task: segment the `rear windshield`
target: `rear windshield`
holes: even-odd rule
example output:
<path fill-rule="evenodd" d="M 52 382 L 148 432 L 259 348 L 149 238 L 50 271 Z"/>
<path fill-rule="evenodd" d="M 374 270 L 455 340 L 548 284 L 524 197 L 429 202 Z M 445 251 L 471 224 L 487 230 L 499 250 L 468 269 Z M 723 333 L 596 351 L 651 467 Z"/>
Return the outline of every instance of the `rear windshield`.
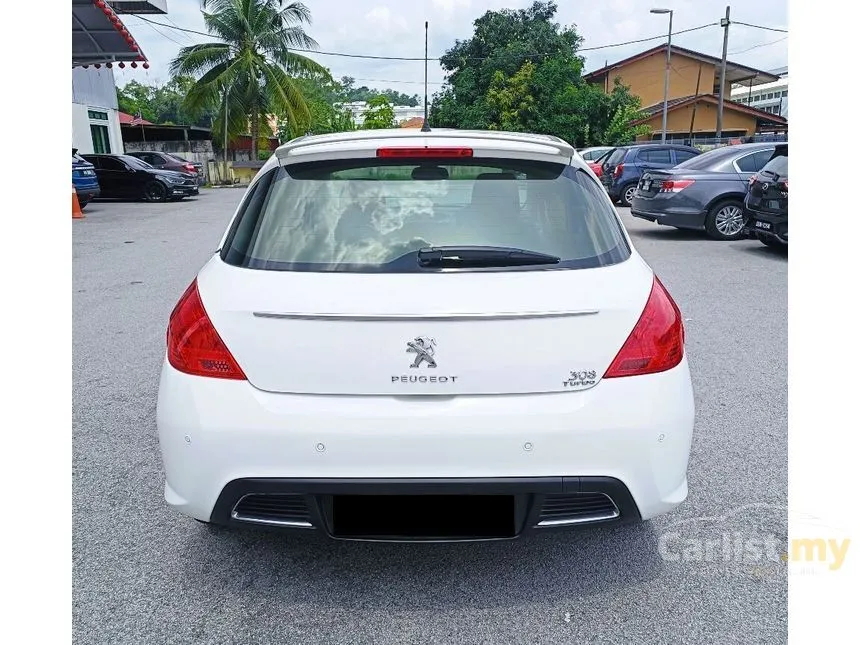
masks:
<path fill-rule="evenodd" d="M 306 271 L 402 272 L 425 271 L 417 262 L 419 249 L 437 246 L 484 246 L 517 248 L 557 256 L 562 260 L 550 268 L 589 268 L 618 263 L 631 254 L 619 222 L 602 188 L 586 173 L 561 164 L 485 159 L 432 162 L 416 160 L 363 159 L 350 161 L 299 164 L 276 168 L 252 186 L 227 237 L 222 253 L 225 263 L 256 269 Z M 545 270 L 548 265 L 532 265 L 492 270 Z"/>
<path fill-rule="evenodd" d="M 624 158 L 626 154 L 627 150 L 626 148 L 617 148 L 612 152 L 607 161 L 607 163 L 612 164 L 617 164 L 621 162 Z"/>
<path fill-rule="evenodd" d="M 787 155 L 782 155 L 773 158 L 762 168 L 762 172 L 768 172 L 781 177 L 784 177 L 788 175 L 788 159 Z"/>
<path fill-rule="evenodd" d="M 129 155 L 124 155 L 119 158 L 130 166 L 135 167 L 141 169 L 152 169 L 153 167 L 148 163 L 137 157 Z"/>

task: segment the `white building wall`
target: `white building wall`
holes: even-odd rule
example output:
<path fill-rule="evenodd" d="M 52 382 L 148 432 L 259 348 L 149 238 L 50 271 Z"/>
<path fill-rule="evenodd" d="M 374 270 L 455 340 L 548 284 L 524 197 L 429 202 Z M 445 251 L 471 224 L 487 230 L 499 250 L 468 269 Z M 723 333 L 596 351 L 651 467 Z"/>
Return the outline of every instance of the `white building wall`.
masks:
<path fill-rule="evenodd" d="M 731 100 L 738 102 L 788 118 L 788 92 L 789 80 L 787 72 L 777 81 L 753 87 L 751 91 L 749 87 L 734 87 L 731 92 Z"/>
<path fill-rule="evenodd" d="M 72 81 L 72 147 L 77 148 L 82 154 L 95 152 L 90 125 L 95 124 L 107 127 L 111 154 L 124 154 L 116 93 L 115 81 L 112 69 L 104 68 L 99 69 L 91 68 L 73 68 Z M 91 119 L 89 114 L 91 110 L 107 114 L 107 120 Z"/>
<path fill-rule="evenodd" d="M 397 124 L 403 121 L 416 117 L 424 117 L 424 110 L 423 106 L 418 106 L 414 107 L 408 106 L 393 106 L 395 122 Z M 353 102 L 344 104 L 342 107 L 350 111 L 357 126 L 362 127 L 364 120 L 364 113 L 367 108 L 367 102 Z"/>

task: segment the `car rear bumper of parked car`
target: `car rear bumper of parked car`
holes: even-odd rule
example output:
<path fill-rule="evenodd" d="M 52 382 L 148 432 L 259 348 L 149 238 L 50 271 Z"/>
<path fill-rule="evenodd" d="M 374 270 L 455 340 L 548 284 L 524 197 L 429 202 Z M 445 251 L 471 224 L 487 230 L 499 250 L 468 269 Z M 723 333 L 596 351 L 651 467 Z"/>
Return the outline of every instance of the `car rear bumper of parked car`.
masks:
<path fill-rule="evenodd" d="M 80 202 L 86 203 L 100 196 L 100 187 L 81 187 L 75 186 L 75 191 Z"/>
<path fill-rule="evenodd" d="M 645 201 L 635 197 L 631 209 L 631 215 L 638 218 L 643 219 L 660 224 L 679 228 L 694 229 L 703 229 L 706 213 L 694 210 L 690 210 L 682 208 L 667 208 L 663 211 L 649 210 L 642 207 L 641 202 Z"/>
<path fill-rule="evenodd" d="M 671 510 L 687 498 L 687 469 L 694 418 L 694 403 L 687 358 L 675 369 L 650 375 L 603 380 L 587 391 L 503 396 L 409 397 L 307 395 L 264 392 L 243 381 L 195 377 L 179 372 L 164 362 L 157 411 L 159 437 L 166 474 L 165 500 L 182 513 L 206 522 L 291 526 L 289 512 L 300 518 L 295 528 L 313 526 L 337 537 L 362 538 L 351 526 L 331 527 L 331 503 L 342 518 L 363 516 L 373 506 L 403 511 L 388 495 L 409 495 L 412 506 L 434 503 L 452 508 L 453 516 L 467 518 L 487 504 L 503 517 L 516 518 L 518 524 L 503 535 L 479 535 L 467 528 L 464 535 L 453 528 L 440 537 L 463 539 L 513 537 L 547 519 L 567 520 L 541 526 L 570 526 L 603 522 L 648 519 Z M 259 494 L 278 495 L 269 498 L 245 497 Z M 282 523 L 259 521 L 277 516 Z"/>
<path fill-rule="evenodd" d="M 744 213 L 746 221 L 744 232 L 751 237 L 766 238 L 776 240 L 784 244 L 788 244 L 788 219 L 787 215 L 761 212 L 747 208 Z"/>

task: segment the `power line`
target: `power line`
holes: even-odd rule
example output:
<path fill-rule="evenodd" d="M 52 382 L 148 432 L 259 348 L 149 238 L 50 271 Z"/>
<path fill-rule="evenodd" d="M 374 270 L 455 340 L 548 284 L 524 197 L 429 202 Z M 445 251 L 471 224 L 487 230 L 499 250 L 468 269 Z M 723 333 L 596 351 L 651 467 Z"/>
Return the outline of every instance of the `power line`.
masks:
<path fill-rule="evenodd" d="M 618 47 L 666 38 L 668 34 L 662 34 L 660 35 L 618 43 L 582 48 L 581 48 L 576 51 L 593 51 L 603 49 Z M 673 32 L 673 36 L 695 31 L 713 26 L 719 26 L 720 22 L 714 22 L 683 30 Z"/>
<path fill-rule="evenodd" d="M 388 56 L 327 51 L 291 48 L 291 51 L 314 54 L 352 58 L 375 60 L 424 61 L 423 57 Z M 577 51 L 593 51 L 623 46 L 667 38 L 665 33 L 655 36 L 616 43 L 581 48 Z M 167 28 L 195 34 L 211 38 L 213 35 L 200 31 L 154 21 L 137 14 L 138 18 L 152 24 Z M 678 35 L 695 31 L 720 24 L 715 22 L 702 25 L 672 33 Z M 537 57 L 554 55 L 554 53 L 537 53 L 533 54 L 525 54 L 524 57 Z M 465 60 L 484 60 L 491 57 L 466 57 Z M 427 60 L 439 61 L 441 57 L 431 57 Z"/>
<path fill-rule="evenodd" d="M 178 45 L 183 47 L 183 43 L 182 43 L 165 33 L 158 29 L 152 24 L 148 24 L 149 28 L 165 38 Z M 131 24 L 128 26 L 136 26 L 135 24 Z"/>
<path fill-rule="evenodd" d="M 358 81 L 380 83 L 398 83 L 415 84 L 419 84 L 423 85 L 424 81 L 397 80 L 395 79 L 379 79 L 363 78 L 351 77 L 355 80 Z M 428 81 L 428 84 L 439 85 L 444 85 L 444 82 L 438 82 Z"/>
<path fill-rule="evenodd" d="M 737 21 L 732 21 L 731 20 L 732 24 L 736 24 L 754 28 L 771 31 L 783 33 L 788 33 L 788 30 L 784 29 L 770 27 L 758 25 Z"/>
<path fill-rule="evenodd" d="M 786 36 L 779 39 L 772 41 L 755 45 L 748 48 L 736 51 L 730 52 L 730 55 L 734 55 L 747 52 L 755 49 L 767 46 L 781 42 L 787 40 L 788 36 Z"/>
<path fill-rule="evenodd" d="M 410 61 L 423 61 L 425 57 L 389 56 L 340 52 L 294 48 L 290 51 L 305 53 L 358 59 L 377 60 Z M 577 52 L 585 52 L 620 47 L 667 38 L 665 33 L 650 37 L 615 43 L 579 48 Z M 212 34 L 179 26 L 175 24 L 168 24 L 152 20 L 137 14 L 135 17 L 149 24 L 211 38 Z M 713 22 L 674 32 L 673 35 L 679 35 L 696 31 L 710 27 L 719 26 L 719 22 Z M 733 23 L 751 27 L 786 33 L 786 30 L 733 21 Z M 522 55 L 529 58 L 555 55 L 553 53 L 536 53 Z M 462 60 L 485 60 L 491 57 L 466 57 Z M 441 57 L 431 57 L 427 60 L 439 61 Z"/>

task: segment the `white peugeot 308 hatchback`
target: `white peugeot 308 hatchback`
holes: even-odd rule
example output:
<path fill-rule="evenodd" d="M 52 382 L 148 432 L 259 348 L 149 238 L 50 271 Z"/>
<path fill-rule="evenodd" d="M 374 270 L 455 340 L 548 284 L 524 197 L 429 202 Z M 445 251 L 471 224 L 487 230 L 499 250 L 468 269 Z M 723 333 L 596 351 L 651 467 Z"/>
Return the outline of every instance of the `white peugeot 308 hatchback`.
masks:
<path fill-rule="evenodd" d="M 544 529 L 645 520 L 672 509 L 685 500 L 694 408 L 681 313 L 669 294 L 633 246 L 603 188 L 575 150 L 558 138 L 520 133 L 402 129 L 303 137 L 280 147 L 251 183 L 217 250 L 179 300 L 170 317 L 158 399 L 157 421 L 166 479 L 166 503 L 201 522 L 314 530 L 335 538 L 378 540 L 466 540 L 511 538 Z"/>

